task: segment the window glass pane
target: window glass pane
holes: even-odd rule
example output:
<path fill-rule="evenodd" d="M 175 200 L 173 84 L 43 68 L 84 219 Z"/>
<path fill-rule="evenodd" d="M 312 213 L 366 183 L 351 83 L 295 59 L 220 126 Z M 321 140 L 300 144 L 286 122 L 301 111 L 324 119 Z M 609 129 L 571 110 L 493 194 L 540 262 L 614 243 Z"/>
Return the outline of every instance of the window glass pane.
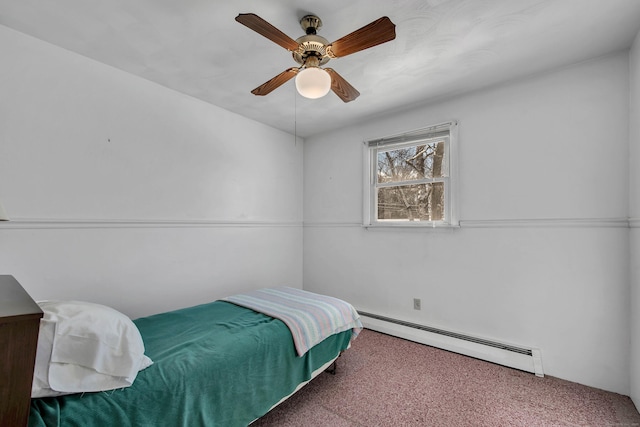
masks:
<path fill-rule="evenodd" d="M 447 175 L 445 164 L 445 141 L 437 141 L 389 150 L 384 151 L 380 150 L 377 155 L 377 178 L 379 183 L 399 182 L 403 182 L 428 178 L 442 177 Z"/>
<path fill-rule="evenodd" d="M 439 221 L 444 220 L 444 208 L 445 194 L 443 182 L 436 182 L 427 184 L 409 185 L 380 188 L 378 190 L 378 221 L 392 220 L 396 221 L 400 220 L 413 221 Z"/>

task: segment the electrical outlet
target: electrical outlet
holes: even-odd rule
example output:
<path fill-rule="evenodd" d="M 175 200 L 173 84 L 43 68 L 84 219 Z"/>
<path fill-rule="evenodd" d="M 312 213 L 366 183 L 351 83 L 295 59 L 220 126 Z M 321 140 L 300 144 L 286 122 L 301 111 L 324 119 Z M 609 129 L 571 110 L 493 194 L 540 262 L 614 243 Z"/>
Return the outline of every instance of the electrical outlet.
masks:
<path fill-rule="evenodd" d="M 413 306 L 415 310 L 421 310 L 421 300 L 417 298 L 414 298 L 413 301 Z"/>

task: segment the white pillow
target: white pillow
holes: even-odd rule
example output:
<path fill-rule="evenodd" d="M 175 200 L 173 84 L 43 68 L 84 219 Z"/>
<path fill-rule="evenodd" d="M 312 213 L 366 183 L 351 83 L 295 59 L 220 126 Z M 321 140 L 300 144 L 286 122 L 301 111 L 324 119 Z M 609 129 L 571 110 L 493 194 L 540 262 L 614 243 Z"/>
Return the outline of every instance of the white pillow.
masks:
<path fill-rule="evenodd" d="M 127 316 L 107 306 L 92 303 L 75 301 L 42 301 L 38 303 L 44 313 L 40 326 L 38 345 L 32 390 L 32 397 L 41 397 L 82 392 L 92 392 L 127 387 L 133 383 L 139 371 L 154 363 L 144 353 L 144 343 L 136 326 Z"/>

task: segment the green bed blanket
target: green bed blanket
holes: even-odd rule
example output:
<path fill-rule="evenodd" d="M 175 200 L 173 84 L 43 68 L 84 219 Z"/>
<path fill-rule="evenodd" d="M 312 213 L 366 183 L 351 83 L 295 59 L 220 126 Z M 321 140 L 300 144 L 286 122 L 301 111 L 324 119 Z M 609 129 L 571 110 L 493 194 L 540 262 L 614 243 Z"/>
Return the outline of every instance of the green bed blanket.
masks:
<path fill-rule="evenodd" d="M 152 427 L 245 426 L 264 414 L 284 397 L 292 393 L 299 384 L 310 379 L 313 371 L 327 363 L 350 345 L 351 330 L 329 337 L 301 357 L 297 356 L 291 333 L 282 321 L 223 301 L 206 304 L 138 319 L 134 321 L 143 337 L 147 354 L 155 363 L 139 373 L 133 385 L 128 388 L 104 392 L 78 394 L 51 398 L 32 399 L 29 420 L 29 427 L 104 427 L 119 426 Z"/>

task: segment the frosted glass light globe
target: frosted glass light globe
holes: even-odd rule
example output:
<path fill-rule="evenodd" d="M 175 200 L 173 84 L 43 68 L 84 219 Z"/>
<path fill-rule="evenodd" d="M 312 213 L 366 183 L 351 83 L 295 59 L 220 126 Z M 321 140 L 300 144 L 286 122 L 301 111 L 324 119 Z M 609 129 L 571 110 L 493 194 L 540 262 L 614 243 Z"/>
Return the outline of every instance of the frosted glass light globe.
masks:
<path fill-rule="evenodd" d="M 325 96 L 329 91 L 331 87 L 331 76 L 323 69 L 316 67 L 309 67 L 299 72 L 296 77 L 295 84 L 298 92 L 306 98 L 315 99 Z"/>

